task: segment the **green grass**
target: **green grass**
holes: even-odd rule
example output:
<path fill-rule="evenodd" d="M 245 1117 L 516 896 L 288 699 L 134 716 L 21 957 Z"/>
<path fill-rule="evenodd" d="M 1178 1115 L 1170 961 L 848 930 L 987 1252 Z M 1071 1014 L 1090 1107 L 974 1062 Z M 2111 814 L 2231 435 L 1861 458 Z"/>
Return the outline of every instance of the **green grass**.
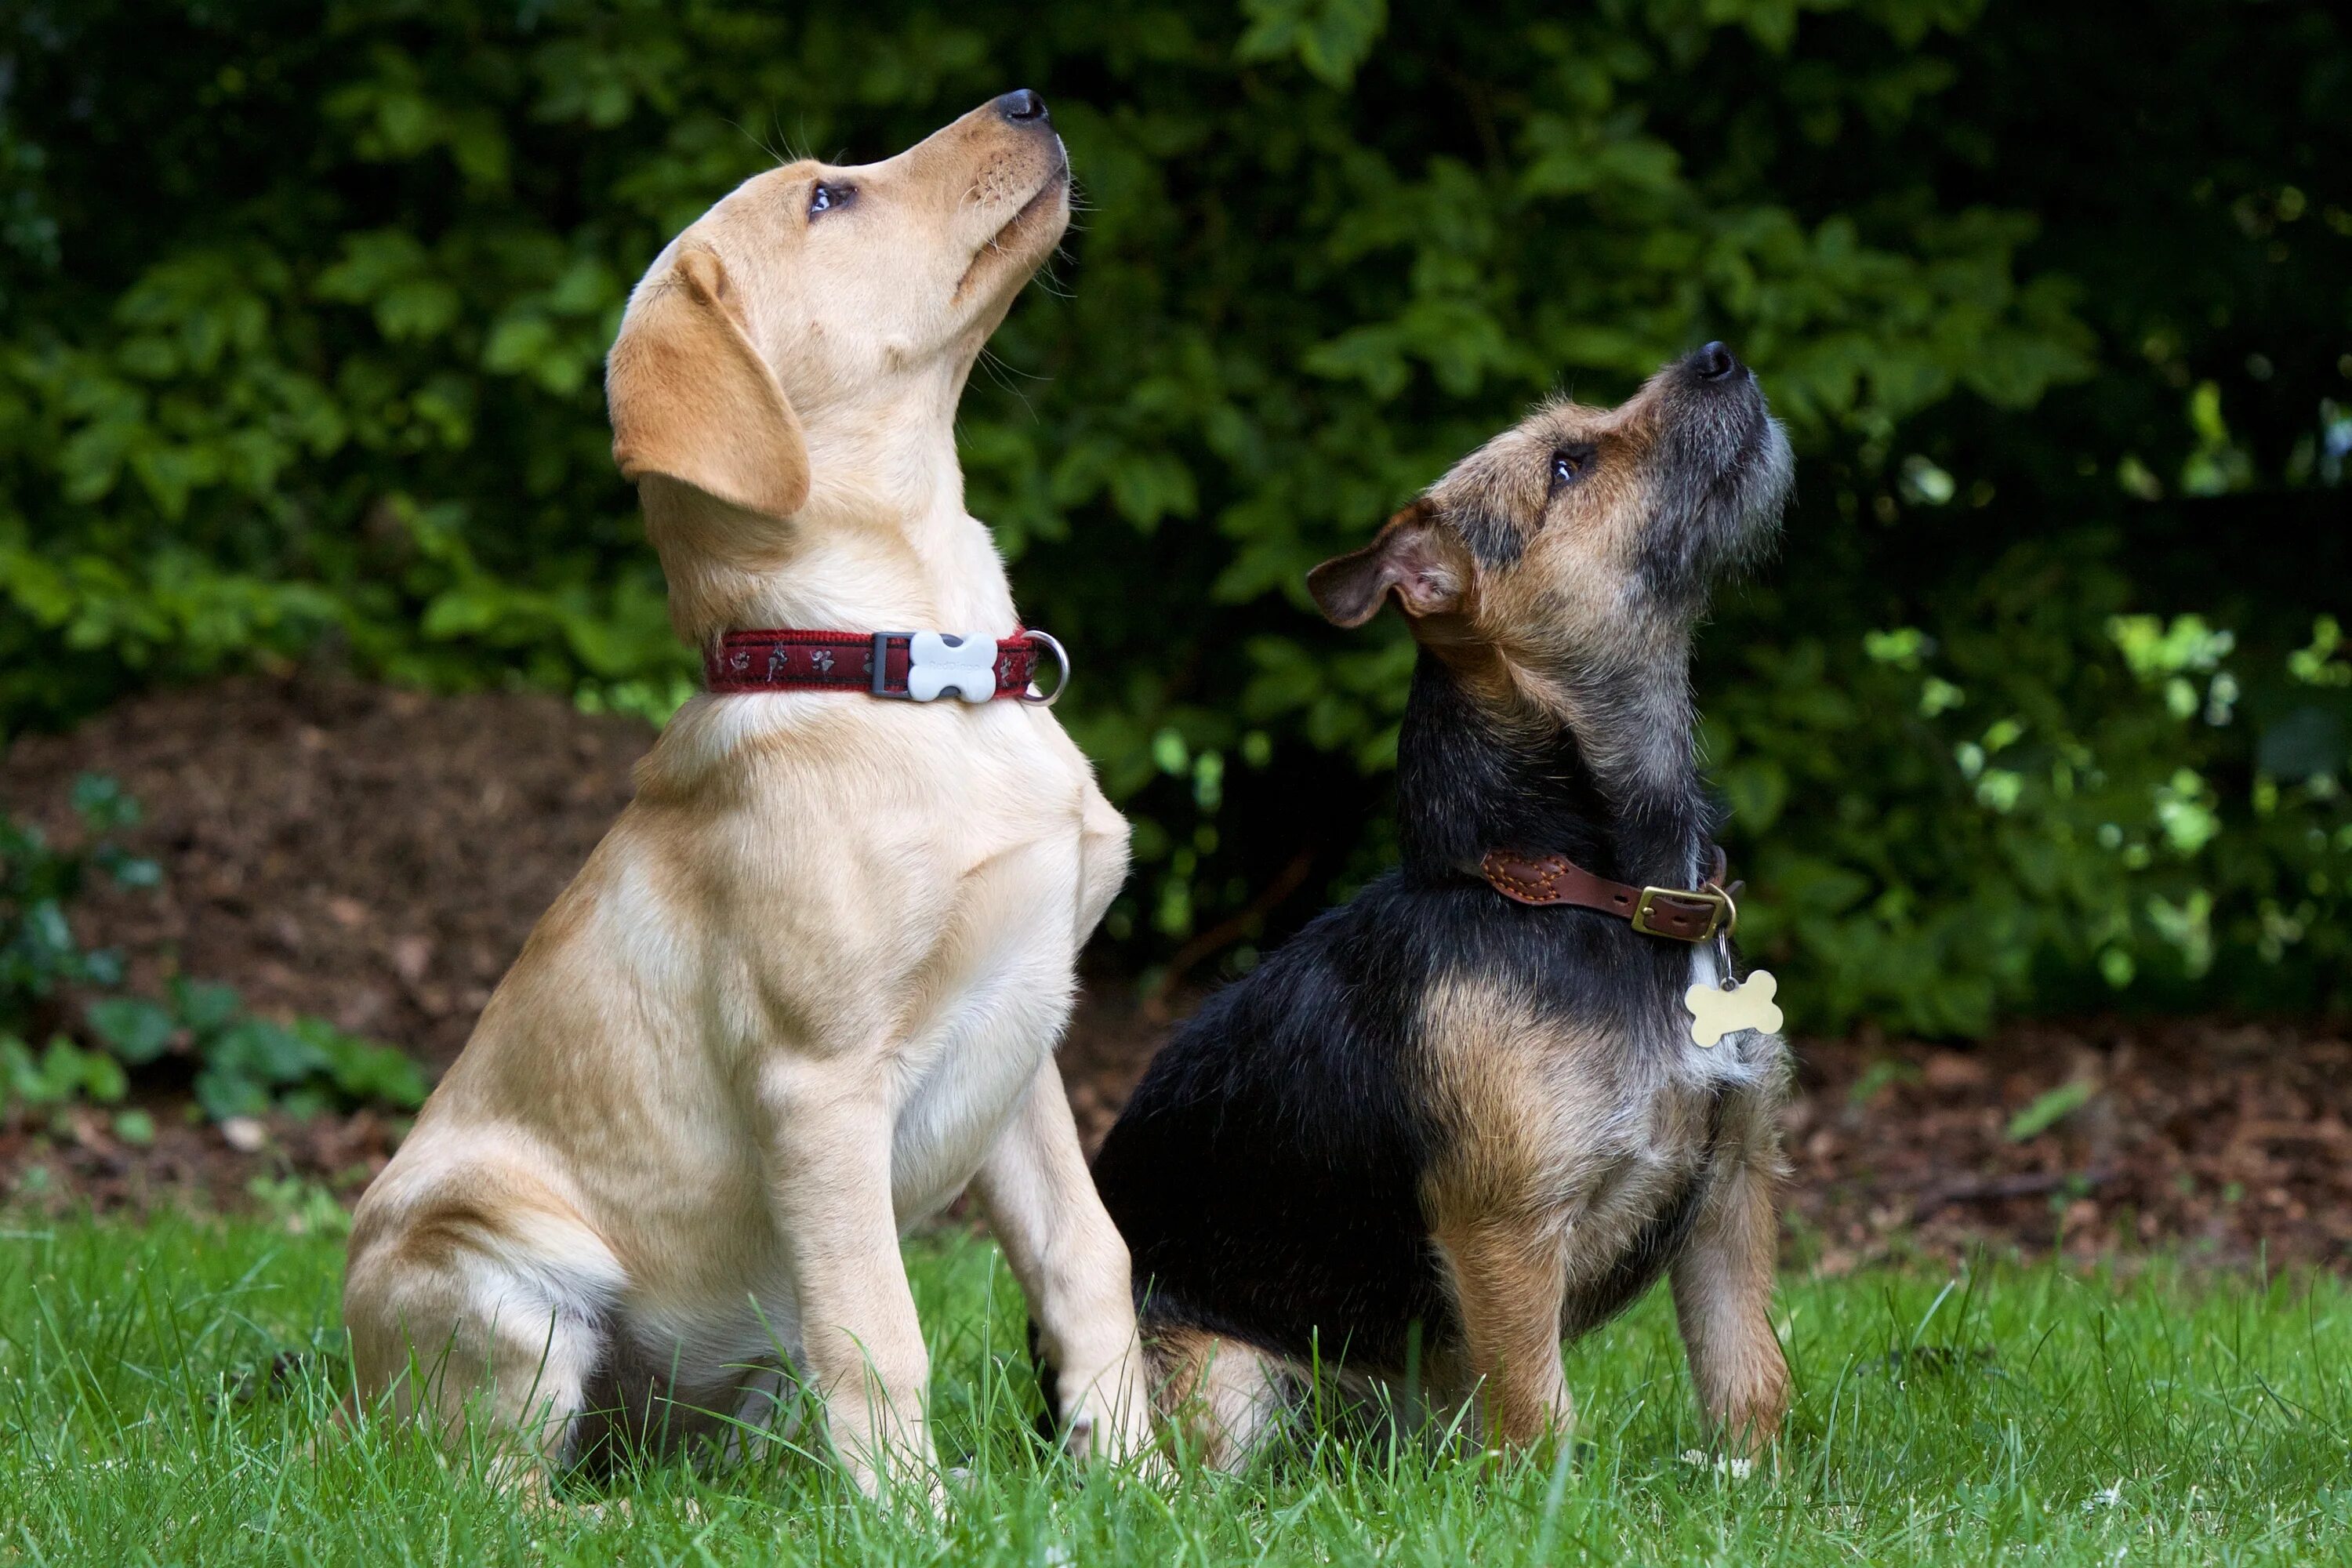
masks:
<path fill-rule="evenodd" d="M 2334 1278 L 2266 1282 L 2149 1268 L 2127 1281 L 2043 1267 L 1982 1266 L 1963 1280 L 1922 1269 L 1787 1282 L 1780 1307 L 1799 1393 L 1780 1471 L 1738 1479 L 1685 1456 L 1701 1442 L 1664 1296 L 1574 1349 L 1569 1367 L 1584 1421 L 1574 1465 L 1508 1461 L 1310 1428 L 1282 1460 L 1244 1477 L 1087 1485 L 1031 1441 L 1019 1301 L 991 1247 L 961 1235 L 922 1238 L 909 1251 L 937 1357 L 936 1405 L 946 1460 L 973 1468 L 949 1517 L 865 1503 L 824 1465 L 791 1454 L 725 1473 L 656 1466 L 549 1516 L 524 1514 L 487 1485 L 479 1464 L 373 1427 L 349 1440 L 310 1445 L 344 1369 L 333 1338 L 341 1239 L 313 1226 L 162 1218 L 142 1226 L 18 1220 L 0 1239 L 0 1563 L 715 1563 L 817 1561 L 1108 1568 L 1115 1564 L 1649 1563 L 2302 1563 L 2352 1560 L 2352 1292 Z M 265 1370 L 288 1351 L 313 1352 L 275 1385 Z"/>

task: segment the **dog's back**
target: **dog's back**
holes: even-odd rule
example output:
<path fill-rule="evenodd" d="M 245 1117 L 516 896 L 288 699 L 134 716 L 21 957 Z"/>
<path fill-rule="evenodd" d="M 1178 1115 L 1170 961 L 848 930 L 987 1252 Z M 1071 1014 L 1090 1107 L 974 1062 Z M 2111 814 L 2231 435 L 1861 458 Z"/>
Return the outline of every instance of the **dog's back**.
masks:
<path fill-rule="evenodd" d="M 1246 979 L 1214 996 L 1159 1053 L 1095 1161 L 1096 1183 L 1129 1247 L 1152 1320 L 1228 1334 L 1301 1360 L 1317 1352 L 1316 1332 L 1349 1334 L 1349 1354 L 1389 1362 L 1401 1354 L 1408 1324 L 1448 1310 L 1426 1243 L 1417 1191 L 1437 1136 L 1415 1052 L 1412 998 L 1425 988 L 1433 954 L 1398 931 L 1427 931 L 1413 907 L 1420 897 L 1388 878 L 1347 908 L 1327 913 Z"/>
<path fill-rule="evenodd" d="M 1649 1142 L 1654 1101 L 1678 1091 L 1713 1111 L 1729 1079 L 1682 1085 L 1671 1016 L 1688 981 L 1689 954 L 1660 950 L 1630 930 L 1508 903 L 1459 878 L 1428 881 L 1398 870 L 1313 922 L 1248 976 L 1214 995 L 1157 1055 L 1094 1163 L 1098 1189 L 1129 1245 L 1148 1326 L 1213 1332 L 1292 1359 L 1398 1374 L 1417 1352 L 1458 1339 L 1461 1324 L 1427 1210 L 1428 1194 L 1483 1145 L 1530 1153 L 1568 1098 L 1596 1134 L 1580 1154 L 1625 1159 Z M 1564 1327 L 1590 1329 L 1621 1310 L 1660 1275 L 1692 1215 L 1713 1140 L 1649 1152 L 1675 1169 L 1662 1202 L 1630 1228 L 1625 1247 L 1577 1281 L 1561 1313 Z M 1464 1081 L 1479 1057 L 1515 1076 L 1509 1091 Z M 1617 1042 L 1607 1062 L 1589 1059 L 1594 1039 Z"/>

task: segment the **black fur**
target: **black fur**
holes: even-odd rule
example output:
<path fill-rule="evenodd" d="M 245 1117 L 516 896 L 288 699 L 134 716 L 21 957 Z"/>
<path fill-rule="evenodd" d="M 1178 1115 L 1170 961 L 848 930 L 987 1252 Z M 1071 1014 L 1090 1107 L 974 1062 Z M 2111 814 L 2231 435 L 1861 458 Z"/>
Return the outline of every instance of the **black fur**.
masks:
<path fill-rule="evenodd" d="M 1622 567 L 1597 553 L 1559 580 L 1617 617 L 1574 645 L 1535 626 L 1522 644 L 1549 647 L 1549 703 L 1498 700 L 1425 647 L 1417 663 L 1398 746 L 1399 867 L 1313 922 L 1182 1026 L 1155 1059 L 1095 1162 L 1097 1184 L 1131 1250 L 1146 1331 L 1196 1327 L 1296 1362 L 1313 1357 L 1383 1375 L 1404 1371 L 1416 1344 L 1458 1344 L 1461 1329 L 1422 1204 L 1442 1140 L 1467 1138 L 1421 1028 L 1432 988 L 1451 977 L 1467 977 L 1556 1017 L 1562 1045 L 1596 1037 L 1649 1059 L 1631 1081 L 1667 1082 L 1685 1050 L 1692 950 L 1595 910 L 1529 907 L 1507 900 L 1470 869 L 1489 849 L 1559 853 L 1600 876 L 1636 885 L 1693 887 L 1714 822 L 1696 771 L 1686 687 L 1687 636 L 1713 574 L 1769 541 L 1788 487 L 1788 447 L 1748 374 L 1721 374 L 1719 345 L 1653 378 L 1611 460 L 1640 462 L 1638 544 Z M 1466 545 L 1481 574 L 1542 569 L 1529 560 L 1531 529 L 1577 527 L 1575 503 L 1512 463 L 1553 458 L 1527 431 L 1573 428 L 1584 414 L 1558 405 L 1468 458 L 1419 502 Z M 1639 1297 L 1685 1247 L 1721 1158 L 1724 1079 L 1701 1074 L 1696 1091 L 1714 1095 L 1704 1140 L 1678 1154 L 1684 1179 L 1658 1188 L 1615 1258 L 1582 1260 L 1561 1316 L 1565 1335 L 1592 1328 Z M 1504 515 L 1540 493 L 1542 515 Z M 1591 584 L 1619 571 L 1614 591 Z"/>
<path fill-rule="evenodd" d="M 1483 563 L 1492 568 L 1516 564 L 1525 553 L 1525 537 L 1518 526 L 1507 519 L 1485 511 L 1471 513 L 1454 513 L 1449 521 Z"/>
<path fill-rule="evenodd" d="M 1628 1039 L 1633 1048 L 1672 1049 L 1653 1021 L 1670 1016 L 1688 978 L 1689 949 L 1634 933 L 1627 923 L 1597 912 L 1512 904 L 1459 868 L 1489 846 L 1554 847 L 1603 875 L 1685 885 L 1706 818 L 1696 783 L 1610 808 L 1565 731 L 1531 742 L 1496 731 L 1440 660 L 1422 655 L 1399 743 L 1400 866 L 1344 906 L 1326 912 L 1247 977 L 1214 996 L 1158 1055 L 1095 1163 L 1097 1184 L 1133 1253 L 1139 1293 L 1151 1322 L 1201 1327 L 1285 1354 L 1401 1367 L 1414 1323 L 1440 1336 L 1454 1326 L 1417 1194 L 1436 1133 L 1416 1033 L 1423 996 L 1449 972 L 1492 976 Z M 1697 1200 L 1695 1186 L 1654 1223 L 1617 1276 L 1570 1316 L 1588 1327 L 1633 1300 L 1673 1253 Z"/>

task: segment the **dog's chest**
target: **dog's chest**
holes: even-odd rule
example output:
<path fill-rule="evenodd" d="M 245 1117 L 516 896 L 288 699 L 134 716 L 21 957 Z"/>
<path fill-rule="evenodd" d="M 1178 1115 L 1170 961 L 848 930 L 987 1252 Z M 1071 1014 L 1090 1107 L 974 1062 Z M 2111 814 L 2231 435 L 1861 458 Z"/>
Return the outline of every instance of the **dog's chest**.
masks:
<path fill-rule="evenodd" d="M 947 1203 L 968 1182 L 1042 1073 L 1050 1075 L 1051 1051 L 1067 1020 L 1075 990 L 1075 942 L 1071 920 L 1054 917 L 1076 906 L 1075 847 L 1040 842 L 1027 855 L 993 864 L 982 883 L 963 889 L 955 915 L 960 950 L 942 958 L 933 1002 L 888 1064 L 897 1100 L 892 1156 L 894 1202 L 901 1224 L 911 1223 Z"/>
<path fill-rule="evenodd" d="M 899 1221 L 909 1224 L 950 1200 L 970 1178 L 1048 1057 L 1071 1006 L 1083 868 L 1084 762 L 1025 710 L 927 712 L 887 704 L 850 713 L 866 722 L 802 732 L 758 757 L 750 792 L 761 806 L 729 816 L 730 837 L 706 846 L 700 860 L 730 868 L 730 919 L 715 922 L 751 958 L 734 1051 L 826 1058 L 826 1073 L 880 1097 L 890 1122 L 892 1195 Z M 842 716 L 821 709 L 806 725 L 832 724 Z"/>
<path fill-rule="evenodd" d="M 1704 1048 L 1693 1045 L 1685 1028 L 1653 1037 L 1648 1051 L 1625 1053 L 1606 1072 L 1586 1073 L 1568 1098 L 1585 1097 L 1577 1112 L 1552 1124 L 1549 1192 L 1559 1231 L 1567 1289 L 1563 1302 L 1563 1331 L 1574 1335 L 1622 1310 L 1657 1278 L 1682 1250 L 1727 1151 L 1727 1130 L 1743 1125 L 1772 1089 L 1782 1047 L 1779 1037 L 1748 1031 Z"/>
<path fill-rule="evenodd" d="M 904 1096 L 894 1131 L 892 1160 L 893 1204 L 902 1226 L 925 1216 L 952 1199 L 971 1178 L 1044 1068 L 1049 1068 L 1053 1044 L 1066 1021 L 1070 1005 L 1069 952 L 1066 945 L 1055 963 L 1013 965 L 996 972 L 951 1001 L 898 1065 Z"/>
<path fill-rule="evenodd" d="M 1556 1171 L 1554 1189 L 1570 1206 L 1591 1215 L 1625 1206 L 1639 1209 L 1671 1192 L 1703 1163 L 1721 1091 L 1713 1085 L 1646 1064 L 1579 1087 L 1592 1100 L 1575 1113 L 1571 1124 L 1553 1134 L 1560 1141 L 1548 1152 Z"/>
<path fill-rule="evenodd" d="M 1576 1130 L 1550 1151 L 1552 1173 L 1547 1194 L 1565 1278 L 1562 1332 L 1572 1335 L 1619 1312 L 1654 1280 L 1681 1248 L 1707 1185 L 1727 1093 L 1740 1092 L 1669 1071 L 1652 1070 L 1609 1088 L 1586 1087 L 1600 1103 L 1588 1107 Z"/>

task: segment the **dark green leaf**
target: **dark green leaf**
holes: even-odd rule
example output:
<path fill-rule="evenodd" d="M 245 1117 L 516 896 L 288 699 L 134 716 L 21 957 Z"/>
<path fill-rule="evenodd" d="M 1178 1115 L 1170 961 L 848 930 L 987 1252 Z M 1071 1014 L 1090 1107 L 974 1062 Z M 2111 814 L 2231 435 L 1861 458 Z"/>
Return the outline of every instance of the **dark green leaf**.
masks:
<path fill-rule="evenodd" d="M 176 1029 L 172 1014 L 151 1001 L 131 997 L 108 997 L 91 1003 L 86 1012 L 92 1029 L 117 1058 L 134 1066 L 157 1059 L 170 1045 Z"/>

